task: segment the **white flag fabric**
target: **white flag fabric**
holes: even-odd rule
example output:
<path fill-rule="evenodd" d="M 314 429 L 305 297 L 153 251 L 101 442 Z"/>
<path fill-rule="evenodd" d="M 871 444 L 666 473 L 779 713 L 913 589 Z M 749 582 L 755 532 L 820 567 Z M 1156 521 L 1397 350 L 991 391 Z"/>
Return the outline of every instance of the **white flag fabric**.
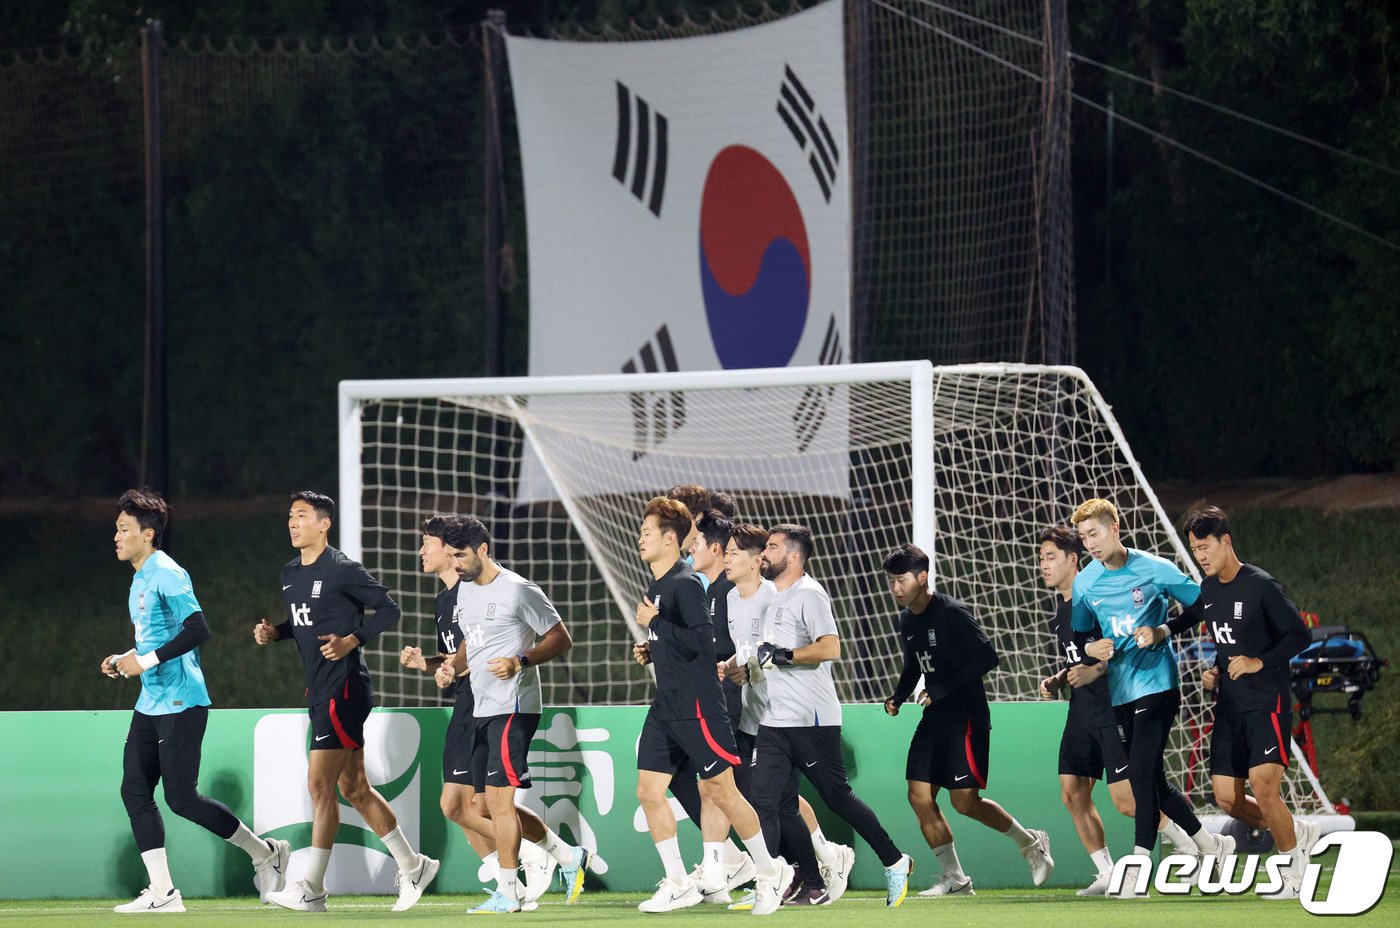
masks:
<path fill-rule="evenodd" d="M 842 4 L 834 0 L 772 23 L 704 37 L 655 41 L 583 43 L 508 37 L 507 46 L 522 156 L 526 205 L 530 296 L 529 373 L 544 375 L 782 367 L 842 363 L 849 360 L 851 214 Z M 845 446 L 845 411 L 832 409 L 823 419 L 825 436 L 794 435 L 792 445 L 814 454 Z M 704 448 L 723 433 L 709 433 L 702 397 L 692 393 L 685 421 L 689 442 Z M 636 433 L 632 407 L 620 406 L 616 439 L 632 446 L 627 459 L 637 461 L 656 437 Z M 679 440 L 683 430 L 670 429 L 665 440 Z"/>

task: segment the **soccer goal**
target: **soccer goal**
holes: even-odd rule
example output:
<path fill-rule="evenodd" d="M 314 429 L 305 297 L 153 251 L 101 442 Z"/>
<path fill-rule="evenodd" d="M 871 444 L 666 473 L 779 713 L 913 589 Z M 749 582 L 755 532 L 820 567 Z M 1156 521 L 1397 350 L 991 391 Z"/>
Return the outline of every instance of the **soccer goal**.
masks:
<path fill-rule="evenodd" d="M 806 524 L 815 532 L 816 554 L 808 569 L 831 593 L 844 641 L 836 678 L 843 702 L 880 702 L 890 691 L 901 667 L 892 601 L 880 565 L 888 550 L 910 539 L 932 554 L 932 584 L 971 605 L 1002 657 L 989 688 L 996 701 L 1033 700 L 1054 652 L 1047 621 L 1054 605 L 1039 576 L 1037 534 L 1091 495 L 1111 499 L 1121 511 L 1126 544 L 1167 557 L 1195 575 L 1195 566 L 1139 468 L 1109 408 L 1087 376 L 1078 368 L 1009 364 L 930 365 L 927 361 L 762 370 L 534 378 L 352 381 L 340 384 L 340 544 L 391 588 L 405 610 L 403 621 L 370 654 L 385 705 L 434 703 L 438 694 L 429 677 L 399 667 L 401 646 L 432 643 L 436 577 L 422 575 L 417 556 L 420 520 L 434 512 L 476 513 L 488 524 L 499 560 L 542 586 L 568 623 L 576 644 L 567 659 L 541 668 L 549 705 L 643 704 L 651 698 L 652 678 L 628 656 L 641 633 L 631 619 L 648 581 L 635 545 L 645 501 L 679 483 L 696 483 L 734 495 L 741 522 Z M 1199 801 L 1210 788 L 1204 764 L 1208 720 L 1191 643 L 1184 642 L 1182 666 L 1186 707 L 1168 759 L 1175 780 Z M 1306 810 L 1327 804 L 1309 773 L 1294 768 L 1290 800 Z"/>

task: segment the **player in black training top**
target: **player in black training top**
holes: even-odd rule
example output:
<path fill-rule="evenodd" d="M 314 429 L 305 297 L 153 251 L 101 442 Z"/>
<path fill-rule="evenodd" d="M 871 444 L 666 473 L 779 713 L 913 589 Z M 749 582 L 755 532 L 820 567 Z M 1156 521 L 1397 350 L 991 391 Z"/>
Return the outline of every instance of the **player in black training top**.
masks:
<path fill-rule="evenodd" d="M 699 904 L 703 897 L 698 882 L 686 872 L 676 836 L 676 822 L 665 793 L 676 772 L 698 771 L 702 804 L 716 803 L 741 836 L 757 870 L 755 914 L 769 914 L 781 904 L 780 892 L 792 878 L 792 868 L 769 855 L 755 811 L 738 791 L 731 769 L 739 763 L 715 663 L 714 641 L 702 581 L 681 558 L 680 541 L 693 529 L 691 513 L 681 502 L 657 496 L 646 506 L 638 541 L 640 558 L 648 565 L 652 579 L 637 615 L 638 624 L 646 630 L 651 659 L 656 671 L 657 692 L 645 719 L 638 746 L 638 797 L 666 873 L 655 895 L 638 906 L 642 912 L 663 912 Z"/>
<path fill-rule="evenodd" d="M 438 871 L 439 862 L 413 850 L 398 826 L 393 809 L 367 781 L 362 750 L 364 725 L 373 703 L 373 686 L 360 648 L 399 621 L 400 610 L 384 587 L 357 562 L 327 544 L 335 506 L 330 497 L 311 491 L 301 491 L 291 495 L 288 524 L 291 543 L 301 554 L 282 568 L 280 583 L 289 618 L 275 626 L 263 618 L 254 629 L 254 640 L 261 646 L 277 640 L 294 639 L 303 660 L 311 735 L 307 782 L 313 805 L 312 840 L 304 877 L 282 892 L 269 894 L 268 900 L 285 908 L 301 911 L 325 911 L 327 894 L 323 882 L 339 823 L 338 791 L 363 817 L 395 859 L 399 870 L 399 896 L 393 908 L 399 912 L 414 905 Z"/>
<path fill-rule="evenodd" d="M 1054 871 L 1046 832 L 1025 829 L 1001 805 L 979 795 L 987 783 L 991 715 L 982 678 L 1000 662 L 990 640 L 963 603 L 928 588 L 929 558 L 914 544 L 904 544 L 892 551 L 883 564 L 894 599 L 901 608 L 898 637 L 904 654 L 903 671 L 893 694 L 883 703 L 892 717 L 913 693 L 922 676 L 925 690 L 919 699 L 924 711 L 910 745 L 906 767 L 908 796 L 926 840 L 945 870 L 943 876 L 920 896 L 973 894 L 971 879 L 963 872 L 954 847 L 951 829 L 935 802 L 939 787 L 946 789 L 955 810 L 1011 838 L 1029 865 L 1034 885 L 1042 885 Z"/>
<path fill-rule="evenodd" d="M 1235 550 L 1227 516 L 1219 507 L 1207 506 L 1187 516 L 1186 528 L 1192 553 L 1205 574 L 1199 599 L 1183 614 L 1162 627 L 1137 629 L 1138 642 L 1153 643 L 1203 622 L 1216 646 L 1216 664 L 1203 675 L 1207 688 L 1218 686 L 1210 765 L 1215 799 L 1223 811 L 1253 827 L 1269 829 L 1280 852 L 1291 855 L 1294 862 L 1282 872 L 1285 884 L 1279 898 L 1297 898 L 1311 847 L 1321 833 L 1316 822 L 1293 819 L 1280 794 L 1281 779 L 1289 763 L 1291 720 L 1290 660 L 1311 642 L 1310 632 L 1279 582 L 1263 570 L 1241 562 Z M 1246 777 L 1254 797 L 1245 794 Z"/>

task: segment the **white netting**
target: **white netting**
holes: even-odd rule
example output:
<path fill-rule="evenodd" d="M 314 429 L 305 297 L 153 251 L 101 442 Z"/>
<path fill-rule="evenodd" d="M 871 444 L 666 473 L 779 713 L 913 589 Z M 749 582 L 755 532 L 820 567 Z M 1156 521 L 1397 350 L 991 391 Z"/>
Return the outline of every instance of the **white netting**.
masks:
<path fill-rule="evenodd" d="M 879 381 L 825 384 L 818 369 L 807 384 L 744 386 L 745 372 L 732 372 L 732 386 L 675 389 L 672 374 L 629 378 L 648 389 L 599 391 L 600 378 L 577 378 L 578 392 L 544 396 L 521 393 L 476 396 L 469 380 L 414 398 L 374 399 L 375 384 L 357 384 L 358 428 L 342 438 L 358 448 L 363 560 L 400 597 L 405 619 L 370 655 L 385 704 L 417 704 L 437 698 L 426 675 L 403 672 L 396 657 L 404 643 L 431 644 L 436 580 L 417 569 L 418 523 L 433 512 L 475 513 L 489 523 L 501 561 L 543 586 L 569 624 L 576 645 L 566 660 L 542 668 L 547 704 L 643 704 L 651 697 L 651 677 L 629 659 L 632 610 L 647 580 L 634 541 L 644 501 L 675 484 L 693 482 L 735 495 L 741 520 L 761 523 L 798 522 L 813 528 L 818 550 L 809 570 L 831 593 L 844 639 L 836 679 L 846 702 L 877 702 L 889 692 L 901 666 L 881 561 L 890 548 L 914 537 L 912 383 L 883 367 Z M 1046 620 L 1054 607 L 1037 570 L 1038 532 L 1093 495 L 1113 500 L 1121 512 L 1126 543 L 1194 568 L 1137 470 L 1107 407 L 1085 375 L 1076 369 L 1018 365 L 964 365 L 931 369 L 934 584 L 973 607 L 1002 657 L 988 685 L 995 700 L 1033 700 L 1054 651 Z M 1198 801 L 1209 787 L 1203 759 L 1207 722 L 1192 641 L 1182 647 L 1185 708 L 1167 757 L 1174 779 Z M 1314 809 L 1317 800 L 1295 765 L 1290 803 Z M 548 476 L 555 499 L 539 502 L 529 484 Z M 527 436 L 543 467 L 523 463 Z"/>

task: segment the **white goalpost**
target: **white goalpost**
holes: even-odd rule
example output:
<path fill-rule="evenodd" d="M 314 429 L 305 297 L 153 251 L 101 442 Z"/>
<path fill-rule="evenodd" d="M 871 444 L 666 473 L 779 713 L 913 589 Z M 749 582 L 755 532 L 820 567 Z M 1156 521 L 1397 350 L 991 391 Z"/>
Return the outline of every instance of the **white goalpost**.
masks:
<path fill-rule="evenodd" d="M 540 584 L 568 622 L 575 644 L 567 660 L 541 668 L 547 704 L 642 704 L 651 698 L 651 676 L 629 659 L 630 644 L 641 636 L 631 617 L 647 581 L 635 548 L 639 517 L 646 500 L 677 484 L 693 483 L 734 496 L 740 522 L 807 524 L 817 543 L 810 570 L 830 591 L 844 642 L 836 680 L 843 702 L 878 702 L 888 694 L 901 667 L 891 599 L 879 564 L 892 547 L 911 540 L 931 554 L 932 585 L 968 603 L 1002 656 L 987 684 L 993 700 L 1034 700 L 1054 652 L 1047 622 L 1054 605 L 1038 574 L 1038 533 L 1093 495 L 1111 499 L 1121 511 L 1126 544 L 1172 559 L 1196 576 L 1194 565 L 1134 458 L 1106 402 L 1079 368 L 1013 364 L 932 365 L 924 361 L 777 369 L 537 378 L 347 381 L 340 384 L 340 546 L 385 582 L 404 608 L 404 619 L 368 653 L 385 705 L 434 703 L 438 693 L 427 675 L 403 672 L 396 656 L 403 645 L 431 643 L 437 578 L 421 574 L 417 556 L 422 518 L 437 512 L 472 513 L 485 520 L 501 562 Z M 1167 755 L 1177 784 L 1198 800 L 1210 789 L 1205 764 L 1209 725 L 1193 639 L 1180 642 L 1184 709 Z M 1331 809 L 1301 759 L 1289 777 L 1289 800 L 1297 809 Z"/>

